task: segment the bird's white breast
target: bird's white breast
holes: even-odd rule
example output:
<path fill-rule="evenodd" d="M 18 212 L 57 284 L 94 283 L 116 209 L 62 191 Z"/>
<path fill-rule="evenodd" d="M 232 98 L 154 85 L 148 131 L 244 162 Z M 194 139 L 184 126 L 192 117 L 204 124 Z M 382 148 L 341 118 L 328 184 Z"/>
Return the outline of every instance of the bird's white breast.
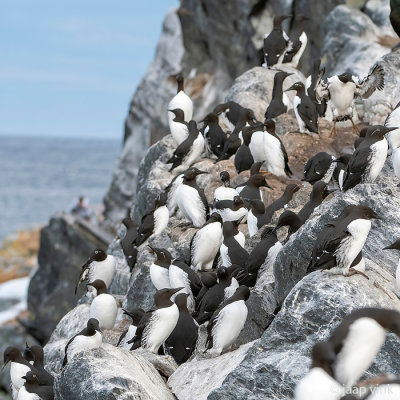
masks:
<path fill-rule="evenodd" d="M 321 368 L 312 368 L 298 383 L 295 390 L 295 400 L 338 400 L 345 394 L 345 390 L 342 385 L 341 385 Z"/>
<path fill-rule="evenodd" d="M 41 400 L 41 399 L 38 394 L 28 392 L 25 388 L 24 386 L 19 390 L 17 400 Z"/>
<path fill-rule="evenodd" d="M 245 216 L 247 216 L 248 210 L 244 207 L 242 207 L 235 211 L 229 208 L 222 209 L 216 210 L 214 211 L 220 214 L 224 222 L 227 221 L 236 221 Z"/>
<path fill-rule="evenodd" d="M 222 263 L 222 265 L 228 268 L 232 263 L 231 262 L 228 252 L 228 247 L 224 244 L 222 243 L 220 247 L 220 255 Z"/>
<path fill-rule="evenodd" d="M 96 331 L 95 335 L 89 336 L 79 335 L 72 341 L 68 347 L 67 354 L 67 359 L 70 360 L 75 356 L 75 354 L 82 351 L 100 347 L 102 343 L 102 336 L 100 332 Z"/>
<path fill-rule="evenodd" d="M 224 301 L 230 298 L 236 291 L 236 290 L 239 286 L 238 281 L 235 279 L 237 278 L 232 277 L 230 285 L 224 289 Z"/>
<path fill-rule="evenodd" d="M 369 318 L 360 318 L 351 324 L 347 337 L 344 340 L 344 344 L 337 358 L 334 368 L 334 375 L 338 382 L 348 387 L 354 385 L 369 367 L 373 361 L 376 355 L 385 341 L 386 333 L 382 326 L 373 319 Z"/>
<path fill-rule="evenodd" d="M 94 318 L 98 320 L 100 329 L 112 329 L 115 323 L 117 314 L 117 305 L 115 299 L 112 295 L 103 293 L 94 298 L 91 304 L 90 309 L 90 318 Z"/>
<path fill-rule="evenodd" d="M 244 233 L 240 231 L 238 231 L 238 232 L 234 237 L 234 238 L 241 246 L 242 247 L 244 248 L 245 246 L 245 241 L 246 239 Z"/>
<path fill-rule="evenodd" d="M 133 325 L 130 325 L 127 332 L 125 336 L 121 341 L 119 347 L 126 349 L 130 349 L 132 346 L 132 344 L 128 344 L 128 340 L 129 341 L 134 337 L 136 333 L 137 327 Z"/>
<path fill-rule="evenodd" d="M 257 232 L 258 231 L 257 222 L 257 217 L 255 217 L 251 210 L 248 213 L 247 217 L 247 221 L 248 229 L 250 237 L 254 236 Z"/>
<path fill-rule="evenodd" d="M 179 311 L 177 306 L 174 304 L 168 307 L 161 308 L 153 312 L 150 320 L 144 330 L 142 338 L 142 347 L 147 349 L 152 352 L 157 353 L 158 349 L 163 342 L 167 339 L 175 327 L 177 323 L 179 316 Z"/>
<path fill-rule="evenodd" d="M 170 288 L 169 273 L 168 269 L 153 263 L 150 267 L 150 275 L 153 285 L 157 288 L 155 289 L 160 290 L 164 288 Z"/>
<path fill-rule="evenodd" d="M 186 218 L 192 222 L 195 227 L 202 227 L 206 221 L 206 212 L 205 207 L 203 203 L 197 190 L 196 189 L 182 183 L 176 190 L 176 201 L 179 208 Z"/>
<path fill-rule="evenodd" d="M 306 131 L 305 125 L 298 111 L 298 106 L 300 105 L 301 101 L 300 97 L 296 95 L 293 100 L 293 107 L 297 122 L 298 122 L 300 132 L 303 133 Z"/>
<path fill-rule="evenodd" d="M 170 128 L 171 134 L 178 146 L 188 137 L 188 129 L 187 125 L 184 124 L 179 122 L 171 121 L 170 124 Z"/>
<path fill-rule="evenodd" d="M 398 148 L 393 149 L 392 154 L 392 163 L 395 175 L 400 181 L 400 147 L 396 147 Z"/>
<path fill-rule="evenodd" d="M 373 183 L 378 176 L 382 169 L 386 160 L 388 147 L 387 141 L 384 137 L 383 139 L 375 143 L 370 146 L 371 152 L 371 157 L 369 161 L 367 170 L 363 178 L 363 183 Z"/>
<path fill-rule="evenodd" d="M 248 310 L 244 300 L 240 300 L 229 304 L 222 309 L 219 314 L 216 322 L 212 330 L 213 342 L 213 349 L 220 353 L 231 345 L 238 336 L 243 328 L 247 318 Z"/>
<path fill-rule="evenodd" d="M 10 375 L 11 381 L 14 387 L 18 390 L 23 386 L 25 382 L 22 378 L 23 375 L 24 377 L 29 370 L 30 372 L 30 368 L 26 365 L 15 362 L 11 362 L 10 373 Z"/>
<path fill-rule="evenodd" d="M 228 200 L 233 200 L 234 197 L 239 195 L 239 194 L 236 189 L 228 187 L 222 186 L 220 186 L 215 189 L 214 195 L 214 199 L 217 201 Z"/>
<path fill-rule="evenodd" d="M 266 161 L 267 169 L 272 173 L 278 176 L 285 176 L 285 170 L 284 172 L 285 165 L 284 156 L 281 148 L 281 144 L 279 140 L 275 137 L 265 132 L 264 137 L 264 150 L 266 157 Z"/>
<path fill-rule="evenodd" d="M 169 215 L 171 216 L 173 215 L 175 211 L 177 206 L 176 199 L 176 191 L 177 187 L 181 185 L 183 181 L 183 173 L 176 178 L 171 187 L 168 193 L 168 197 L 167 206 L 169 211 Z"/>
<path fill-rule="evenodd" d="M 182 164 L 181 169 L 184 170 L 188 168 L 201 158 L 201 155 L 204 150 L 204 146 L 205 142 L 203 137 L 200 132 L 197 137 L 193 142 L 191 147 L 188 153 L 184 159 Z"/>
<path fill-rule="evenodd" d="M 104 261 L 98 261 L 100 262 L 94 261 L 92 262 L 89 268 L 89 282 L 92 282 L 97 279 L 103 280 L 106 286 L 109 287 L 112 281 L 115 271 L 115 259 L 113 255 L 108 255 Z"/>
<path fill-rule="evenodd" d="M 167 207 L 168 206 L 162 206 L 157 208 L 154 212 L 154 231 L 152 236 L 155 236 L 161 233 L 167 227 L 169 219 L 169 211 Z"/>
<path fill-rule="evenodd" d="M 185 92 L 181 90 L 173 97 L 168 105 L 168 110 L 178 109 L 178 108 L 182 110 L 184 113 L 184 119 L 187 123 L 188 122 L 192 119 L 193 108 L 193 104 L 191 99 L 190 98 Z M 175 116 L 172 112 L 168 112 L 169 121 L 175 118 Z"/>
<path fill-rule="evenodd" d="M 341 117 L 339 116 L 349 115 L 349 112 L 351 112 L 353 103 L 356 86 L 353 82 L 349 82 L 345 83 L 341 82 L 337 76 L 332 76 L 334 77 L 328 78 L 328 86 L 331 98 L 330 98 L 332 109 L 333 107 L 333 113 L 335 117 Z"/>
<path fill-rule="evenodd" d="M 254 162 L 258 162 L 265 161 L 266 157 L 264 151 L 263 141 L 264 133 L 263 131 L 258 131 L 253 133 L 251 140 L 249 144 L 249 148 L 254 160 Z"/>

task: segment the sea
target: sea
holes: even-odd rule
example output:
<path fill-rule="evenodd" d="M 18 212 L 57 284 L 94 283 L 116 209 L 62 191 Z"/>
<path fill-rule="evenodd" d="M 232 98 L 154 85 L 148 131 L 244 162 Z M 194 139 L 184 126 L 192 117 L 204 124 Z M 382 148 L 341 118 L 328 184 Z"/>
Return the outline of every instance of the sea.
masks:
<path fill-rule="evenodd" d="M 104 196 L 111 182 L 112 174 L 122 144 L 121 140 L 87 139 L 71 139 L 11 136 L 0 136 L 0 243 L 18 230 L 23 230 L 45 225 L 55 211 L 68 210 L 79 196 L 84 196 L 91 205 L 101 204 Z"/>

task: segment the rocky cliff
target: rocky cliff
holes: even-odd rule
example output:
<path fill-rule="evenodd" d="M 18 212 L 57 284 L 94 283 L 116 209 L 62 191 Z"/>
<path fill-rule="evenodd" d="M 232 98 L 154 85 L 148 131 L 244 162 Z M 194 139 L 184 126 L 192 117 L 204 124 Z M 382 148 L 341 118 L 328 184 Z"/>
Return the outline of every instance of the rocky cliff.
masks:
<path fill-rule="evenodd" d="M 169 357 L 153 356 L 143 352 L 128 352 L 114 347 L 127 322 L 120 312 L 115 329 L 103 333 L 103 347 L 77 356 L 65 370 L 60 371 L 63 349 L 68 338 L 83 327 L 88 316 L 88 300 L 84 296 L 77 307 L 71 297 L 73 281 L 81 262 L 68 257 L 72 251 L 89 254 L 92 244 L 77 235 L 78 228 L 66 217 L 53 220 L 43 233 L 43 239 L 50 247 L 42 250 L 42 262 L 30 288 L 30 305 L 46 305 L 40 324 L 44 324 L 58 290 L 50 291 L 49 297 L 43 297 L 39 289 L 64 284 L 66 305 L 57 310 L 57 317 L 74 307 L 58 324 L 45 349 L 47 366 L 57 376 L 56 399 L 126 399 L 134 393 L 144 399 L 174 398 L 223 399 L 291 399 L 296 382 L 307 372 L 311 345 L 316 341 L 324 339 L 338 322 L 356 306 L 382 306 L 400 310 L 400 302 L 394 289 L 394 270 L 398 260 L 394 253 L 380 251 L 398 235 L 400 194 L 391 166 L 388 161 L 377 182 L 371 185 L 359 185 L 345 194 L 337 192 L 329 196 L 299 231 L 290 238 L 274 263 L 266 263 L 248 302 L 249 315 L 246 327 L 235 344 L 235 350 L 212 359 L 206 359 L 200 346 L 190 361 L 178 367 Z M 371 53 L 365 48 L 391 29 L 380 6 L 387 10 L 387 1 L 371 0 L 358 5 L 363 11 L 343 5 L 344 1 L 313 2 L 309 1 L 184 1 L 178 11 L 171 11 L 166 18 L 156 56 L 133 99 L 126 124 L 125 142 L 106 201 L 106 217 L 113 226 L 130 210 L 133 218 L 138 221 L 148 204 L 173 178 L 165 163 L 175 150 L 166 125 L 166 106 L 175 89 L 169 76 L 181 69 L 189 78 L 188 91 L 194 100 L 195 119 L 200 120 L 208 110 L 226 97 L 252 108 L 260 119 L 271 97 L 273 73 L 260 67 L 258 51 L 263 33 L 270 29 L 273 13 L 292 12 L 297 15 L 313 10 L 312 19 L 328 18 L 320 31 L 311 34 L 310 54 L 303 61 L 321 52 L 330 71 L 351 70 L 365 75 L 377 59 L 386 71 L 385 91 L 358 106 L 360 120 L 380 122 L 400 99 L 396 77 L 400 54 L 380 45 Z M 318 272 L 305 276 L 305 267 L 315 239 L 326 222 L 339 214 L 346 204 L 363 203 L 370 205 L 382 218 L 374 222 L 364 252 L 369 280 L 359 276 L 348 278 Z M 346 127 L 340 128 L 336 139 L 329 138 L 330 124 L 321 121 L 319 138 L 298 134 L 293 111 L 278 119 L 279 134 L 289 154 L 289 163 L 295 173 L 291 181 L 300 184 L 304 162 L 317 151 L 327 151 L 335 155 L 350 149 L 355 137 Z M 130 273 L 118 240 L 125 234 L 123 225 L 109 247 L 109 252 L 117 258 L 117 271 L 110 289 L 122 307 L 151 308 L 154 290 L 148 274 L 153 257 L 144 246 L 140 246 L 137 267 Z M 195 229 L 182 230 L 180 216 L 171 218 L 167 230 L 149 241 L 153 246 L 168 248 L 173 255 L 188 258 L 188 245 Z M 204 159 L 195 166 L 210 173 L 197 179 L 210 201 L 221 170 L 231 171 L 233 185 L 248 179 L 248 171 L 237 175 L 231 159 L 214 165 L 212 160 Z M 399 370 L 400 339 L 390 336 L 366 377 L 382 372 L 395 373 Z M 289 180 L 270 176 L 266 177 L 274 190 L 264 190 L 266 203 L 278 198 Z M 310 186 L 303 186 L 289 205 L 289 209 L 299 210 L 309 198 Z M 239 227 L 247 235 L 246 248 L 251 251 L 259 238 L 248 238 L 246 224 Z M 73 391 L 72 382 L 83 375 L 89 384 Z M 331 27 L 345 17 L 349 23 L 338 32 Z M 301 71 L 295 71 L 290 80 L 305 80 Z M 353 56 L 354 62 L 348 65 L 346 54 Z M 273 312 L 281 304 L 281 311 L 275 316 Z M 140 155 L 152 144 L 140 162 Z"/>

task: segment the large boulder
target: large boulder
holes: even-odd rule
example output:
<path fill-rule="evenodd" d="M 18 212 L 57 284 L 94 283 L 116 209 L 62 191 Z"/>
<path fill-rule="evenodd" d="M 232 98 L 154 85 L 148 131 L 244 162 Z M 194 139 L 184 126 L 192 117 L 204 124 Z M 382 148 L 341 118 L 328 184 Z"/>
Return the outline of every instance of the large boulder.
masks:
<path fill-rule="evenodd" d="M 103 344 L 100 348 L 94 349 L 77 354 L 66 366 L 55 385 L 55 399 L 67 399 L 74 400 L 82 399 L 89 400 L 93 399 L 116 400 L 131 399 L 156 400 L 163 399 L 167 400 L 175 398 L 166 385 L 162 378 L 152 364 L 147 361 L 137 353 L 117 348 L 108 344 Z"/>

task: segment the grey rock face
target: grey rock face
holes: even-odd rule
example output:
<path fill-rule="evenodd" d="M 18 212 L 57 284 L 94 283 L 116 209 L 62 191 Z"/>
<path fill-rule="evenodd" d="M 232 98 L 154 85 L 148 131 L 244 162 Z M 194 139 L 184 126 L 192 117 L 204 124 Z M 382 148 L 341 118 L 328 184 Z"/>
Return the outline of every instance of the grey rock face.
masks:
<path fill-rule="evenodd" d="M 50 220 L 49 225 L 42 229 L 39 253 L 39 267 L 31 279 L 28 292 L 28 308 L 33 316 L 33 321 L 29 321 L 39 332 L 43 337 L 43 341 L 47 341 L 58 322 L 75 304 L 85 289 L 81 288 L 76 297 L 74 293 L 75 284 L 78 279 L 81 267 L 95 247 L 106 248 L 107 244 L 84 229 L 75 218 L 67 214 L 57 214 Z"/>
<path fill-rule="evenodd" d="M 77 354 L 68 364 L 55 385 L 55 399 L 97 399 L 112 400 L 117 399 L 124 400 L 133 399 L 153 400 L 166 399 L 175 399 L 154 367 L 142 357 L 134 352 L 123 350 L 104 343 L 100 348 Z"/>

